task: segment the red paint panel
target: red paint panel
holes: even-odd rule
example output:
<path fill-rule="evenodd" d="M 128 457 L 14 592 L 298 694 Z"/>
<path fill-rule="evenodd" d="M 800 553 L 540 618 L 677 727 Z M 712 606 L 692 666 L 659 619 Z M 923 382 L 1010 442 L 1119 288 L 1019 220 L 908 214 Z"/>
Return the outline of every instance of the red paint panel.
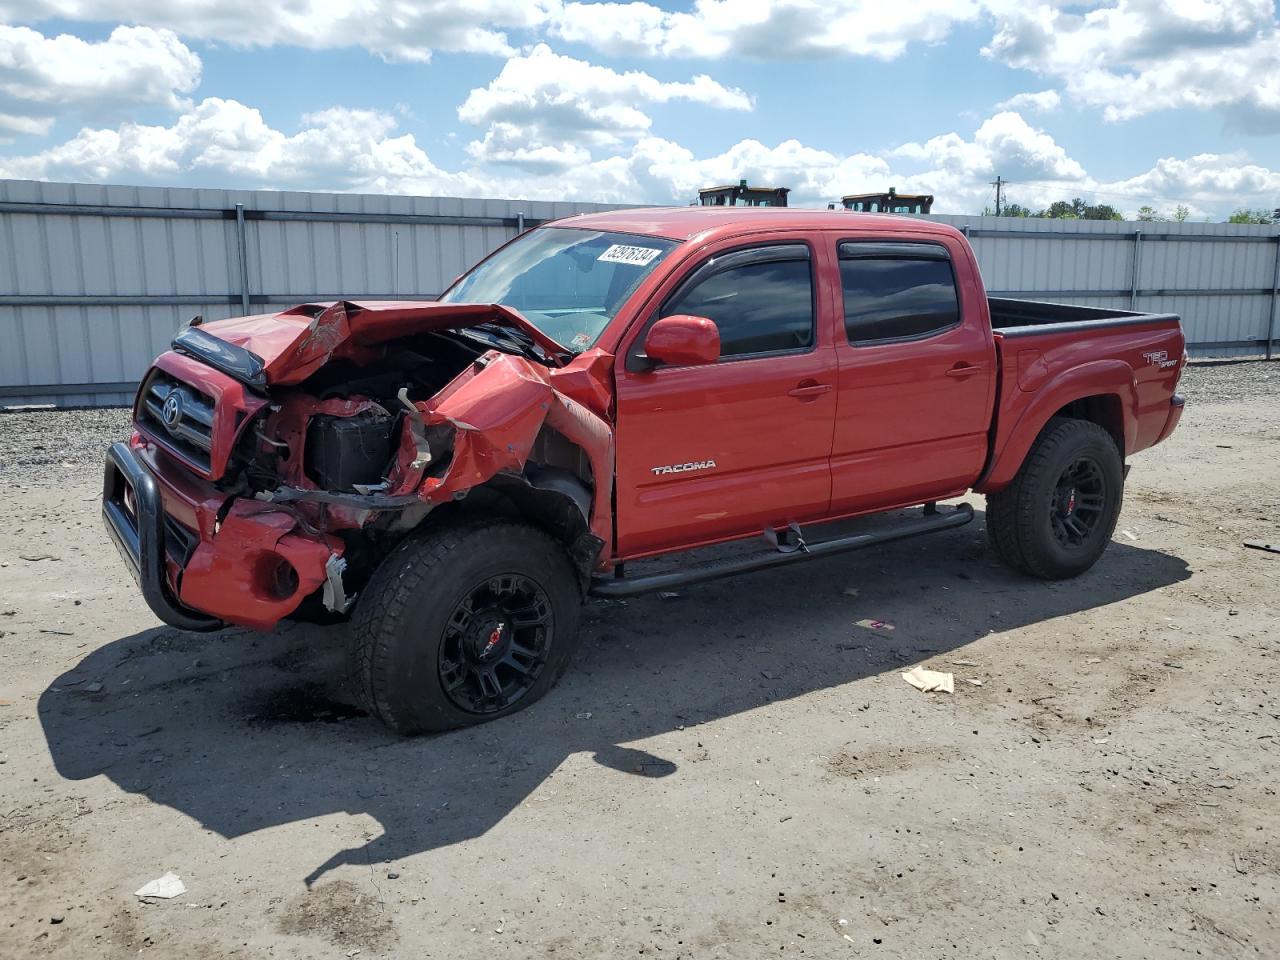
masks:
<path fill-rule="evenodd" d="M 708 257 L 744 246 L 740 237 L 702 246 L 690 257 L 671 256 L 661 281 L 644 303 L 621 321 L 631 323 L 615 364 L 617 407 L 616 549 L 619 559 L 676 550 L 698 543 L 718 541 L 822 517 L 829 512 L 831 432 L 835 413 L 835 365 L 831 332 L 833 309 L 829 276 L 823 271 L 820 245 L 812 234 L 772 230 L 751 235 L 751 245 L 805 243 L 811 247 L 816 320 L 815 345 L 807 352 L 724 359 L 715 364 L 660 368 L 642 372 L 626 370 L 625 358 L 659 303 Z"/>
<path fill-rule="evenodd" d="M 297 519 L 278 507 L 241 499 L 233 505 L 212 540 L 202 540 L 182 573 L 179 596 L 184 604 L 228 622 L 256 629 L 268 629 L 296 609 L 305 597 L 320 587 L 325 578 L 325 564 L 332 554 L 342 555 L 343 545 L 337 538 L 318 539 L 296 534 Z M 291 575 L 282 574 L 281 570 L 293 571 Z"/>
<path fill-rule="evenodd" d="M 832 454 L 832 514 L 883 510 L 906 499 L 921 502 L 944 497 L 951 490 L 968 487 L 981 473 L 988 452 L 988 432 L 995 400 L 996 358 L 986 297 L 966 244 L 959 236 L 943 233 L 928 238 L 948 248 L 952 260 L 961 317 L 959 326 L 926 338 L 906 341 L 850 345 L 845 330 L 842 302 L 836 330 L 839 393 Z M 898 240 L 895 223 L 892 233 L 859 232 L 862 240 Z M 836 246 L 846 233 L 829 238 L 832 269 L 839 283 Z"/>
<path fill-rule="evenodd" d="M 996 420 L 992 462 L 975 488 L 980 492 L 994 492 L 1011 482 L 1035 439 L 1051 417 L 1071 402 L 1094 396 L 1116 397 L 1120 405 L 1126 456 L 1147 448 L 1162 439 L 1171 411 L 1170 404 L 1180 376 L 1181 364 L 1166 367 L 1152 357 L 1182 358 L 1186 343 L 1181 329 L 1160 320 L 1147 325 L 1103 328 L 1094 333 L 1056 332 L 1050 327 L 1043 333 L 997 338 L 1005 383 L 1017 382 L 1020 353 L 1037 351 L 1046 371 L 1036 392 L 1005 389 L 1001 394 Z"/>

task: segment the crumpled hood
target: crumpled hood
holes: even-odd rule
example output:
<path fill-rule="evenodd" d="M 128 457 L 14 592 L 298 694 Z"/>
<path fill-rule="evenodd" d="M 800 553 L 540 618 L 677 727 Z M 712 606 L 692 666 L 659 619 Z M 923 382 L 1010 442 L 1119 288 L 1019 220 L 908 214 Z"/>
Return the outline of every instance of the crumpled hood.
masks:
<path fill-rule="evenodd" d="M 548 354 L 553 365 L 560 365 L 559 356 L 569 350 L 538 330 L 516 311 L 503 305 L 399 301 L 339 301 L 330 303 L 303 304 L 275 314 L 266 314 L 210 322 L 197 329 L 253 354 L 261 362 L 267 385 L 280 386 L 299 383 L 334 358 L 360 359 L 374 346 L 392 339 L 440 330 L 493 323 L 523 331 Z"/>

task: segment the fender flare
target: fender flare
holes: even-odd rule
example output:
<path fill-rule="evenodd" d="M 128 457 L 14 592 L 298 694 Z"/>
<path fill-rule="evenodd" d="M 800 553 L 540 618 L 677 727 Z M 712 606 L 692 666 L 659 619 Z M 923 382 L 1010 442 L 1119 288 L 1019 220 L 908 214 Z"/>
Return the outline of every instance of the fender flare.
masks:
<path fill-rule="evenodd" d="M 1037 438 L 1051 418 L 1060 410 L 1073 402 L 1096 396 L 1115 396 L 1119 400 L 1122 420 L 1123 442 L 1122 456 L 1136 445 L 1138 418 L 1137 386 L 1133 370 L 1125 361 L 1118 359 L 1103 359 L 1082 364 L 1056 377 L 1048 388 L 1036 392 L 1006 431 L 997 420 L 991 459 L 986 469 L 974 486 L 975 492 L 993 493 L 1008 485 L 1021 467 Z M 1021 388 L 1005 379 L 1006 390 L 1016 392 Z"/>
<path fill-rule="evenodd" d="M 545 529 L 562 542 L 585 590 L 605 542 L 593 533 L 590 525 L 593 499 L 593 493 L 586 483 L 570 471 L 562 468 L 529 464 L 521 474 L 500 473 L 482 485 L 508 498 L 521 514 Z"/>

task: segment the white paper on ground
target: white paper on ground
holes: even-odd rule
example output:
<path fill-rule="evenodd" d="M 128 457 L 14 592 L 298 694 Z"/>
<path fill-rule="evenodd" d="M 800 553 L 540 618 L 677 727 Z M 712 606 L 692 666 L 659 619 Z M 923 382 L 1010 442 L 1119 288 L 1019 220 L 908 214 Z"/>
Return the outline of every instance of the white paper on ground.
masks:
<path fill-rule="evenodd" d="M 906 682 L 923 692 L 944 692 L 954 694 L 954 674 L 928 670 L 918 666 L 901 675 Z"/>
<path fill-rule="evenodd" d="M 186 887 L 178 876 L 171 871 L 161 877 L 149 882 L 135 892 L 135 896 L 142 898 L 149 898 L 170 899 L 178 896 L 186 892 Z"/>

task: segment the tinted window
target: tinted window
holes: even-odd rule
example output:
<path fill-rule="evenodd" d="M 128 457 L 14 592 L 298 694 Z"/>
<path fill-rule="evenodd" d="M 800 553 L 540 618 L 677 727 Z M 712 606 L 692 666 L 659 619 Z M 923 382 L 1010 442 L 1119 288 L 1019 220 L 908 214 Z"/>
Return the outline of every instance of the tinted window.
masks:
<path fill-rule="evenodd" d="M 807 259 L 749 264 L 719 272 L 680 294 L 662 308 L 662 316 L 686 314 L 711 318 L 719 328 L 722 357 L 806 348 L 813 343 L 814 322 L 810 267 Z"/>
<path fill-rule="evenodd" d="M 927 260 L 859 258 L 841 260 L 840 266 L 847 337 L 852 342 L 869 341 L 921 336 L 940 331 L 959 322 L 959 311 L 956 290 L 949 261 L 933 259 Z"/>

